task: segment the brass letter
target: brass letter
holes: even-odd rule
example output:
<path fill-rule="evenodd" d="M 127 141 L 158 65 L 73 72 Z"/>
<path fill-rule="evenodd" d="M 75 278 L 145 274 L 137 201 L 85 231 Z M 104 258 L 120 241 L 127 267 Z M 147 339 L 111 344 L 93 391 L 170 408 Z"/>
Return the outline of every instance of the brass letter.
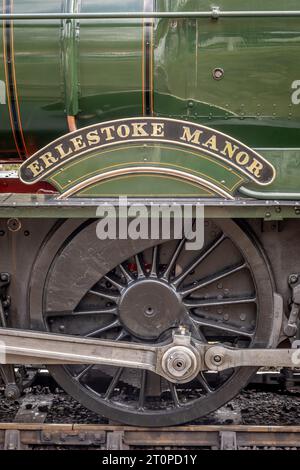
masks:
<path fill-rule="evenodd" d="M 99 142 L 100 144 L 100 137 L 97 130 L 93 131 L 91 131 L 87 134 L 87 138 L 89 146 L 98 144 Z"/>
<path fill-rule="evenodd" d="M 245 152 L 242 151 L 238 153 L 236 157 L 236 161 L 239 165 L 244 166 L 248 164 L 250 159 L 249 155 Z"/>
<path fill-rule="evenodd" d="M 233 146 L 230 142 L 226 141 L 226 144 L 224 148 L 221 152 L 224 156 L 228 156 L 231 159 L 233 159 L 234 155 L 239 148 L 238 146 L 234 145 Z"/>
<path fill-rule="evenodd" d="M 34 178 L 38 176 L 43 170 L 43 168 L 38 161 L 39 160 L 35 160 L 34 162 L 26 166 L 31 170 L 31 171 Z"/>
<path fill-rule="evenodd" d="M 45 165 L 45 169 L 49 168 L 50 167 L 59 160 L 59 159 L 53 156 L 51 152 L 48 152 L 41 156 L 40 159 L 43 160 L 43 161 Z"/>
<path fill-rule="evenodd" d="M 101 132 L 106 134 L 106 141 L 110 141 L 115 139 L 116 138 L 112 135 L 112 131 L 115 131 L 115 126 L 110 126 L 108 127 L 103 128 L 102 127 Z"/>
<path fill-rule="evenodd" d="M 58 152 L 61 158 L 64 158 L 70 155 L 71 153 L 72 155 L 72 149 L 70 148 L 69 147 L 68 152 L 65 151 L 63 147 L 63 144 L 61 144 L 55 147 L 55 148 Z"/>
<path fill-rule="evenodd" d="M 120 138 L 127 138 L 130 134 L 130 130 L 129 126 L 125 125 L 120 125 L 117 129 L 117 133 Z"/>
<path fill-rule="evenodd" d="M 71 139 L 70 138 L 70 142 L 72 142 L 74 146 L 74 151 L 76 152 L 81 150 L 85 148 L 86 148 L 86 144 L 83 141 L 82 135 L 81 135 Z"/>
<path fill-rule="evenodd" d="M 258 178 L 262 177 L 261 176 L 261 171 L 263 168 L 263 164 L 258 161 L 258 160 L 254 158 L 252 163 L 247 167 L 247 170 Z"/>
<path fill-rule="evenodd" d="M 181 140 L 194 143 L 199 145 L 200 143 L 200 139 L 202 133 L 203 135 L 203 131 L 197 130 L 192 134 L 190 128 L 185 126 L 183 126 L 183 134 L 181 138 L 179 139 Z"/>
<path fill-rule="evenodd" d="M 216 135 L 212 135 L 207 141 L 208 142 L 203 143 L 202 147 L 203 146 L 209 148 L 212 150 L 215 150 L 213 151 L 217 152 L 220 150 L 217 148 L 217 144 Z"/>
<path fill-rule="evenodd" d="M 145 125 L 146 127 L 147 123 L 132 123 L 133 133 L 132 132 L 132 137 L 147 137 L 150 135 L 145 131 L 144 127 Z"/>
<path fill-rule="evenodd" d="M 164 127 L 164 123 L 163 123 L 156 122 L 152 123 L 152 136 L 155 137 L 163 137 L 165 136 Z"/>

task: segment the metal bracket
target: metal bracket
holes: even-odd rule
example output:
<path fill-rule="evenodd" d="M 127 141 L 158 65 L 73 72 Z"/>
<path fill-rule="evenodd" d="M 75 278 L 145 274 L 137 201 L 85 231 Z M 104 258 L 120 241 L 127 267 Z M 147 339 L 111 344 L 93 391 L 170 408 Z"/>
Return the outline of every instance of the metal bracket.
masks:
<path fill-rule="evenodd" d="M 21 443 L 21 434 L 19 430 L 7 430 L 5 433 L 4 450 L 22 450 Z"/>
<path fill-rule="evenodd" d="M 220 18 L 220 12 L 221 14 L 220 7 L 216 6 L 212 6 L 211 11 L 211 15 L 212 19 L 216 20 Z"/>
<path fill-rule="evenodd" d="M 220 439 L 221 441 L 220 446 L 220 450 L 237 450 L 237 441 L 236 432 L 228 431 L 221 431 L 220 434 Z"/>
<path fill-rule="evenodd" d="M 111 451 L 122 450 L 128 450 L 129 448 L 130 447 L 124 444 L 124 432 L 122 431 L 113 431 L 111 432 L 107 432 L 106 449 L 107 450 Z"/>
<path fill-rule="evenodd" d="M 295 336 L 298 330 L 298 324 L 300 309 L 300 278 L 299 274 L 293 274 L 289 276 L 288 282 L 290 287 L 292 291 L 292 298 L 291 309 L 288 321 L 284 328 L 284 333 L 289 337 Z"/>

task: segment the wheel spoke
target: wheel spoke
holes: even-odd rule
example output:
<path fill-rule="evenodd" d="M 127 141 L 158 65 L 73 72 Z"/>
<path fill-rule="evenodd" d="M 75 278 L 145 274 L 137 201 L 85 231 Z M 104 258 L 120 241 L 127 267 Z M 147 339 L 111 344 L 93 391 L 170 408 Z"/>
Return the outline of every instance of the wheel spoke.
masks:
<path fill-rule="evenodd" d="M 179 408 L 181 405 L 179 400 L 177 391 L 176 387 L 174 383 L 168 381 L 168 383 L 170 390 L 173 402 L 174 402 L 176 408 Z"/>
<path fill-rule="evenodd" d="M 147 373 L 147 370 L 142 370 L 141 381 L 141 386 L 139 396 L 139 401 L 138 408 L 139 410 L 143 410 L 145 408 L 146 394 Z"/>
<path fill-rule="evenodd" d="M 137 269 L 137 273 L 138 279 L 143 278 L 145 277 L 145 273 L 143 267 L 143 262 L 140 255 L 135 255 L 135 260 Z"/>
<path fill-rule="evenodd" d="M 242 270 L 246 268 L 247 267 L 246 263 L 244 263 L 239 265 L 230 267 L 221 272 L 216 273 L 216 274 L 209 277 L 207 277 L 186 287 L 179 290 L 179 293 L 184 297 L 192 293 L 197 290 L 212 284 L 213 283 L 225 278 Z"/>
<path fill-rule="evenodd" d="M 226 298 L 218 299 L 198 300 L 196 299 L 184 300 L 183 303 L 187 308 L 198 308 L 211 307 L 229 305 L 248 304 L 252 303 L 256 303 L 256 297 L 242 297 L 240 298 Z"/>
<path fill-rule="evenodd" d="M 115 341 L 120 341 L 125 338 L 129 336 L 129 333 L 124 330 L 121 330 L 121 331 L 115 339 Z"/>
<path fill-rule="evenodd" d="M 128 283 L 134 281 L 134 278 L 130 272 L 121 264 L 120 263 L 119 267 L 126 280 Z"/>
<path fill-rule="evenodd" d="M 87 315 L 99 315 L 106 314 L 117 315 L 118 312 L 116 307 L 111 307 L 113 308 L 108 307 L 106 308 L 101 309 L 97 310 L 93 310 L 89 311 L 90 310 L 82 311 L 76 311 L 74 312 L 74 316 Z"/>
<path fill-rule="evenodd" d="M 118 368 L 113 377 L 106 391 L 104 398 L 104 400 L 109 400 L 113 392 L 117 385 L 124 370 L 124 368 Z"/>
<path fill-rule="evenodd" d="M 166 280 L 169 280 L 172 270 L 180 254 L 183 247 L 186 242 L 186 238 L 183 238 L 178 244 L 166 269 L 164 273 L 163 274 L 162 278 Z"/>
<path fill-rule="evenodd" d="M 177 287 L 179 286 L 190 273 L 191 272 L 195 270 L 197 266 L 209 256 L 226 238 L 226 237 L 223 233 L 219 238 L 212 243 L 204 252 L 201 251 L 199 256 L 176 278 L 172 281 L 176 288 Z"/>
<path fill-rule="evenodd" d="M 91 290 L 88 291 L 88 293 L 114 302 L 117 303 L 120 297 L 118 294 L 114 294 L 109 292 L 99 291 L 95 291 L 91 289 Z"/>
<path fill-rule="evenodd" d="M 120 282 L 114 277 L 106 275 L 104 278 L 105 279 L 113 285 L 121 292 L 123 291 L 126 286 Z"/>
<path fill-rule="evenodd" d="M 189 314 L 189 318 L 192 323 L 193 333 L 194 331 L 195 336 L 200 340 L 205 343 L 207 343 L 207 340 L 205 336 L 199 327 L 196 320 L 190 315 Z"/>
<path fill-rule="evenodd" d="M 158 246 L 155 246 L 153 249 L 152 260 L 152 264 L 151 268 L 150 277 L 155 278 L 157 278 L 158 272 Z"/>
<path fill-rule="evenodd" d="M 196 378 L 203 387 L 208 394 L 214 393 L 212 392 L 215 391 L 211 388 L 203 373 L 201 371 L 197 376 Z"/>
<path fill-rule="evenodd" d="M 80 373 L 74 376 L 75 380 L 80 381 L 80 380 L 90 369 L 94 367 L 94 366 L 95 365 L 91 364 L 87 366 L 80 372 Z"/>
<path fill-rule="evenodd" d="M 115 328 L 120 326 L 120 324 L 119 320 L 114 320 L 116 321 L 112 322 L 109 324 L 91 332 L 85 335 L 85 337 L 96 337 L 101 334 Z"/>
<path fill-rule="evenodd" d="M 239 336 L 243 336 L 245 337 L 252 338 L 254 334 L 254 332 L 245 331 L 233 326 L 227 325 L 224 324 L 216 321 L 210 320 L 200 319 L 193 317 L 193 321 L 200 327 L 209 327 L 222 331 L 235 334 Z"/>
<path fill-rule="evenodd" d="M 60 311 L 62 312 L 56 311 L 49 311 L 45 312 L 45 316 L 48 317 L 65 317 L 72 316 L 77 317 L 75 316 L 95 315 L 99 315 L 106 314 L 117 315 L 117 307 L 108 307 L 106 308 L 90 310 L 67 311 Z"/>

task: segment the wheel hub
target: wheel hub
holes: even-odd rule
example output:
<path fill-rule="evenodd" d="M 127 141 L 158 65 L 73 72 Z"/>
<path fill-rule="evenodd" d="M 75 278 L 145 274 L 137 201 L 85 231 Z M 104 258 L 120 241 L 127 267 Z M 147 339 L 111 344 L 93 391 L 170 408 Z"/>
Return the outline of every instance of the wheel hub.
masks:
<path fill-rule="evenodd" d="M 119 304 L 119 318 L 126 330 L 136 337 L 146 340 L 153 340 L 158 338 L 164 332 L 179 325 L 182 314 L 184 308 L 179 297 L 173 288 L 169 285 L 159 280 L 149 279 L 139 280 L 129 285 L 121 297 Z"/>
<path fill-rule="evenodd" d="M 178 345 L 180 346 L 175 346 L 166 351 L 162 359 L 162 368 L 164 372 L 169 378 L 172 382 L 183 383 L 191 381 L 199 373 L 200 365 L 200 360 L 199 353 L 190 345 L 189 347 L 182 345 Z"/>

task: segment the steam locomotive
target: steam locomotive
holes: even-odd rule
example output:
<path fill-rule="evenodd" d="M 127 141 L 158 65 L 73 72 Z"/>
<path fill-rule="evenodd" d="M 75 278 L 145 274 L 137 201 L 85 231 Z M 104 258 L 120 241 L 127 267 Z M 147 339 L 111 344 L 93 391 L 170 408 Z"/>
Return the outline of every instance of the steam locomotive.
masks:
<path fill-rule="evenodd" d="M 14 399 L 22 390 L 22 366 L 47 367 L 59 385 L 84 406 L 112 420 L 134 425 L 169 426 L 198 419 L 230 401 L 246 385 L 259 366 L 299 368 L 300 249 L 297 241 L 300 236 L 300 67 L 300 13 L 297 1 L 219 0 L 212 5 L 210 0 L 54 0 L 43 2 L 32 0 L 2 0 L 0 48 L 0 157 L 2 168 L 0 175 L 0 369 L 6 395 Z M 119 224 L 122 220 L 119 196 L 135 207 L 190 207 L 195 224 L 197 207 L 204 208 L 203 247 L 189 251 L 186 237 L 100 238 L 97 227 L 108 206 L 116 209 Z"/>

